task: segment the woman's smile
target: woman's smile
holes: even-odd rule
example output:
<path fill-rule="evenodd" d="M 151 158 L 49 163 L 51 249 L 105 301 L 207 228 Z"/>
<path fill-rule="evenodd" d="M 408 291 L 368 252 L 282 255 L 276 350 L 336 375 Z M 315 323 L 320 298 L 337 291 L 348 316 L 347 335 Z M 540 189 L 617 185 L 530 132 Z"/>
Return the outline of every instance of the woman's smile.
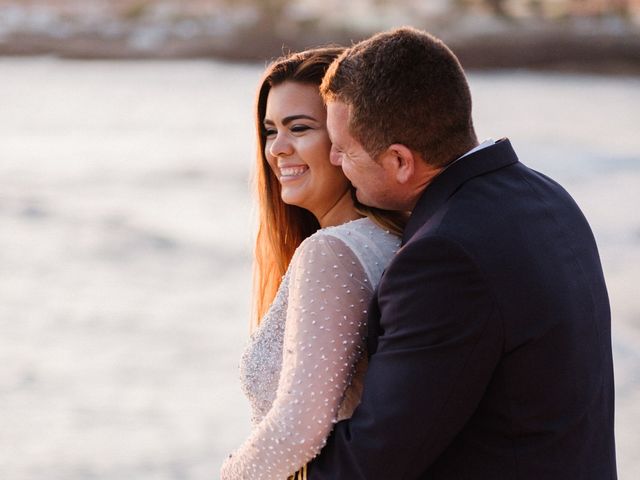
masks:
<path fill-rule="evenodd" d="M 309 167 L 306 165 L 292 165 L 294 166 L 279 167 L 280 174 L 279 179 L 281 182 L 285 182 L 297 179 L 309 171 Z"/>

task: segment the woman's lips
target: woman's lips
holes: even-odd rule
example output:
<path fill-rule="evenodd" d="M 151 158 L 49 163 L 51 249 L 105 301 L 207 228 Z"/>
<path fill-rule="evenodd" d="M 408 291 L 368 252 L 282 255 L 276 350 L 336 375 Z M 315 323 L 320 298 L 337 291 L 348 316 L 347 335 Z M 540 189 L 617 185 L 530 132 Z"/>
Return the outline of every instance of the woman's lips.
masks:
<path fill-rule="evenodd" d="M 279 167 L 280 175 L 280 180 L 283 181 L 292 180 L 297 178 L 305 174 L 309 170 L 309 166 L 292 166 L 288 167 Z"/>

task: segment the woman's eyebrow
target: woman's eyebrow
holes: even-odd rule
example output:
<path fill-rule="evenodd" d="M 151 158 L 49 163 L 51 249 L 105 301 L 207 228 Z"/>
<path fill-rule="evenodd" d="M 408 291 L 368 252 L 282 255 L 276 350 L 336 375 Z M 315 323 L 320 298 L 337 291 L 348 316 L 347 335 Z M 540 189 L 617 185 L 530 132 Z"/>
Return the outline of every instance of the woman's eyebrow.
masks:
<path fill-rule="evenodd" d="M 283 119 L 283 124 L 285 125 L 293 121 L 301 119 L 305 119 L 309 120 L 316 121 L 316 119 L 308 115 L 300 114 L 296 115 L 294 115 L 286 117 Z"/>
<path fill-rule="evenodd" d="M 301 119 L 305 119 L 313 121 L 317 121 L 315 118 L 308 115 L 300 114 L 296 115 L 293 115 L 286 117 L 282 120 L 283 125 L 287 125 L 293 121 Z M 266 125 L 274 125 L 273 121 L 265 118 L 264 123 Z"/>

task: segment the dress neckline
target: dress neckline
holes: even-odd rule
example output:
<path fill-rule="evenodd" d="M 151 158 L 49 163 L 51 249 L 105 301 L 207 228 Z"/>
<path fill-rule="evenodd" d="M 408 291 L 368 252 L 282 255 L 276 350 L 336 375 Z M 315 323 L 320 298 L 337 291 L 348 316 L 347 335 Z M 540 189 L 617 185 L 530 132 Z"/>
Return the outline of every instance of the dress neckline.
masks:
<path fill-rule="evenodd" d="M 366 220 L 370 221 L 369 217 L 365 216 L 356 219 L 350 220 L 340 224 L 327 226 L 321 228 L 317 231 L 324 231 L 328 229 L 336 228 L 346 226 L 350 224 L 354 224 L 356 222 L 361 222 Z"/>

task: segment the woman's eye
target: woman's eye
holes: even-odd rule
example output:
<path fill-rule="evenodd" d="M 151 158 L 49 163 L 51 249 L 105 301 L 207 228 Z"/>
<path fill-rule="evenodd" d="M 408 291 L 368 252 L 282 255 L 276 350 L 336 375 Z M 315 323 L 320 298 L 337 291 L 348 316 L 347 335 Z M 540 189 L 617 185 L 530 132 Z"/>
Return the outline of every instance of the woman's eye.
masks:
<path fill-rule="evenodd" d="M 310 127 L 306 125 L 295 125 L 291 127 L 291 131 L 296 133 L 303 132 L 310 129 Z"/>
<path fill-rule="evenodd" d="M 265 128 L 264 131 L 265 136 L 268 137 L 275 135 L 277 132 L 275 129 Z"/>

